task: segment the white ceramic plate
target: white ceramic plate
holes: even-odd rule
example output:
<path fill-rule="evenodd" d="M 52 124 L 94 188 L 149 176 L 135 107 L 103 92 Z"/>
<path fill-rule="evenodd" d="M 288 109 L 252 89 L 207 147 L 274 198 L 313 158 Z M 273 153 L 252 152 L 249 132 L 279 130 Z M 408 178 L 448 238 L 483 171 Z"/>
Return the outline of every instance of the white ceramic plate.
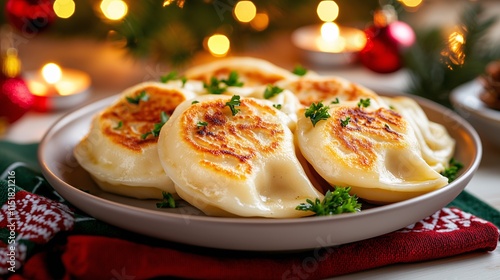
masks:
<path fill-rule="evenodd" d="M 432 214 L 453 200 L 465 187 L 472 177 L 480 162 L 482 149 L 478 136 L 471 126 L 453 112 L 443 107 L 422 99 L 416 98 L 426 111 L 430 119 L 446 126 L 457 142 L 456 158 L 465 165 L 461 176 L 443 188 L 421 196 L 398 203 L 366 209 L 360 212 L 324 217 L 311 217 L 296 219 L 232 218 L 211 217 L 205 216 L 196 209 L 184 203 L 177 209 L 157 209 L 154 200 L 139 200 L 106 193 L 100 190 L 85 171 L 78 164 L 72 154 L 73 148 L 87 132 L 94 114 L 110 104 L 117 97 L 113 96 L 73 111 L 64 116 L 50 128 L 42 140 L 39 149 L 39 159 L 44 175 L 58 193 L 74 205 L 94 217 L 113 225 L 139 233 L 171 241 L 200 246 L 223 249 L 259 251 L 285 251 L 310 249 L 347 243 L 378 236 L 404 227 Z"/>
<path fill-rule="evenodd" d="M 483 86 L 478 78 L 473 80 L 458 87 L 451 92 L 450 96 L 450 100 L 454 107 L 462 117 L 466 119 L 471 124 L 472 124 L 482 138 L 486 139 L 496 146 L 500 147 L 500 111 L 488 107 L 480 100 L 480 95 L 484 90 Z"/>

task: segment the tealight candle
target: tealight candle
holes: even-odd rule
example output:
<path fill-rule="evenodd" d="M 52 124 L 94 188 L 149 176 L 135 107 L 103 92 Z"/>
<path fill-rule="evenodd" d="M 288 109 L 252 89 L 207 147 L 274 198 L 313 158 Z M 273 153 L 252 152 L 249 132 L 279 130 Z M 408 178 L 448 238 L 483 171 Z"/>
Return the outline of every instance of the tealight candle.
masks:
<path fill-rule="evenodd" d="M 339 26 L 333 22 L 326 22 L 321 25 L 314 25 L 302 27 L 296 30 L 292 35 L 292 41 L 297 47 L 304 51 L 306 58 L 315 64 L 329 66 L 339 66 L 348 65 L 354 63 L 360 50 L 362 50 L 366 43 L 366 36 L 362 30 L 350 27 Z"/>
<path fill-rule="evenodd" d="M 41 70 L 35 73 L 31 72 L 26 74 L 26 80 L 28 87 L 35 98 L 33 109 L 40 111 L 46 111 L 67 109 L 80 103 L 86 99 L 88 94 L 91 82 L 89 75 L 79 70 L 63 68 L 54 63 L 49 63 L 43 66 Z"/>

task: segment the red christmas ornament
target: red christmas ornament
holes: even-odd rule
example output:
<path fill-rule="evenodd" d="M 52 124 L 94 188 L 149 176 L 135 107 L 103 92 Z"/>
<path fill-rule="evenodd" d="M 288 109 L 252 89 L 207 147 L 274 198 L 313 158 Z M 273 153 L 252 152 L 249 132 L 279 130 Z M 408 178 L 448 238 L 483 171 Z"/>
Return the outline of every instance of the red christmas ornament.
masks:
<path fill-rule="evenodd" d="M 17 77 L 13 78 L 5 77 L 0 77 L 0 127 L 4 122 L 4 125 L 10 124 L 16 121 L 24 115 L 32 106 L 34 101 L 34 97 L 29 90 L 25 81 L 21 78 Z"/>
<path fill-rule="evenodd" d="M 367 68 L 379 73 L 390 73 L 399 70 L 402 66 L 402 52 L 409 47 L 415 42 L 415 34 L 412 28 L 407 24 L 397 20 L 396 12 L 392 6 L 387 6 L 375 12 L 373 25 L 364 30 L 367 40 L 365 47 L 361 51 L 359 55 L 360 62 Z"/>
<path fill-rule="evenodd" d="M 29 35 L 41 32 L 51 25 L 56 16 L 53 7 L 53 0 L 7 0 L 5 9 L 7 18 L 10 24 L 24 34 L 28 34 Z"/>

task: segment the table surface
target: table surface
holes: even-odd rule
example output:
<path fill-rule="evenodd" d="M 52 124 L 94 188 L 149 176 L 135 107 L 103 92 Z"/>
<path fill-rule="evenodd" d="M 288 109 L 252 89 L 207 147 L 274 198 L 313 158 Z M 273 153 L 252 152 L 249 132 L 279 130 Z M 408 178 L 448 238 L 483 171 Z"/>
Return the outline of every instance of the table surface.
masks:
<path fill-rule="evenodd" d="M 25 71 L 37 69 L 49 60 L 57 62 L 66 67 L 75 68 L 88 72 L 91 76 L 93 84 L 90 97 L 85 103 L 90 103 L 121 91 L 127 87 L 146 80 L 150 80 L 170 70 L 163 65 L 155 62 L 131 60 L 123 53 L 105 44 L 79 39 L 66 39 L 63 45 L 50 38 L 39 37 L 19 46 L 19 52 Z M 500 245 L 494 252 L 475 252 L 437 260 L 407 264 L 399 264 L 342 276 L 334 279 L 484 279 L 500 279 Z M 466 190 L 500 211 L 500 145 L 495 146 L 483 140 L 483 156 L 479 168 L 466 188 Z M 337 68 L 327 67 L 317 67 L 305 64 L 320 74 L 334 74 L 364 85 L 375 90 L 398 92 L 404 92 L 409 82 L 409 77 L 404 70 L 391 74 L 376 74 L 358 66 Z M 31 143 L 40 141 L 44 134 L 50 126 L 70 110 L 45 113 L 29 112 L 10 127 L 6 134 L 0 137 L 2 139 L 22 143 Z M 283 46 L 291 44 L 288 37 L 275 36 L 274 43 L 270 42 L 261 48 L 257 47 L 244 53 L 246 55 L 264 58 L 290 70 L 301 58 L 297 51 Z M 438 13 L 439 9 L 428 9 L 436 12 L 425 16 L 435 21 L 448 19 L 454 15 L 450 13 Z M 194 57 L 199 64 L 212 58 L 204 55 Z M 439 2 L 435 1 L 428 5 L 442 5 L 447 11 L 450 7 L 445 1 Z M 500 5 L 494 1 L 485 1 L 500 12 Z"/>

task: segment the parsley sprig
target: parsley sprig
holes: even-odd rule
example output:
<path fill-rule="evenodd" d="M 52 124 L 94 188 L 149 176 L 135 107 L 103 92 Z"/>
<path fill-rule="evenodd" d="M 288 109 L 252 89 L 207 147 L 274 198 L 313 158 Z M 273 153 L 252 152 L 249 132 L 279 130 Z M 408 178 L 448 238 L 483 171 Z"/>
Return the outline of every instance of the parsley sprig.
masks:
<path fill-rule="evenodd" d="M 240 96 L 238 95 L 233 95 L 230 101 L 225 103 L 226 104 L 224 105 L 229 107 L 231 111 L 233 116 L 235 116 L 240 110 L 235 108 L 236 106 L 240 106 L 241 102 L 240 101 Z"/>
<path fill-rule="evenodd" d="M 229 86 L 239 87 L 243 87 L 243 82 L 239 81 L 239 76 L 237 72 L 232 70 L 229 74 L 227 79 L 222 79 L 220 80 L 215 77 L 211 77 L 210 82 L 208 83 L 204 83 L 204 87 L 209 93 L 214 94 L 221 94 L 225 92 Z"/>
<path fill-rule="evenodd" d="M 450 183 L 451 182 L 454 181 L 457 177 L 458 176 L 458 172 L 462 169 L 464 165 L 453 158 L 451 158 L 449 162 L 449 167 L 444 170 L 441 174 L 442 175 L 448 178 Z"/>
<path fill-rule="evenodd" d="M 126 97 L 126 99 L 129 103 L 137 105 L 141 102 L 140 101 L 146 102 L 149 100 L 149 96 L 145 90 L 142 90 L 137 96 L 131 97 Z"/>
<path fill-rule="evenodd" d="M 295 210 L 306 211 L 310 211 L 314 212 L 316 216 L 323 216 L 332 215 L 351 212 L 356 212 L 360 211 L 361 207 L 361 203 L 359 203 L 356 195 L 350 195 L 349 193 L 351 189 L 350 187 L 337 187 L 332 191 L 328 190 L 325 195 L 325 197 L 321 200 L 317 198 L 314 202 L 310 199 L 306 199 L 306 203 L 302 203 L 297 206 Z"/>
<path fill-rule="evenodd" d="M 298 76 L 303 76 L 307 74 L 308 70 L 301 65 L 296 65 L 292 71 L 292 73 Z"/>
<path fill-rule="evenodd" d="M 350 115 L 349 117 L 348 115 L 344 120 L 340 119 L 340 122 L 342 127 L 346 127 L 349 123 L 351 119 Z"/>
<path fill-rule="evenodd" d="M 317 103 L 313 103 L 306 109 L 305 113 L 305 117 L 306 117 L 310 118 L 313 125 L 314 126 L 321 120 L 325 120 L 331 117 L 328 111 L 329 107 L 324 105 L 321 101 Z"/>
<path fill-rule="evenodd" d="M 181 80 L 183 88 L 187 81 L 187 78 L 182 76 L 182 77 L 178 75 L 177 71 L 172 71 L 168 73 L 167 74 L 160 77 L 160 81 L 163 83 L 166 83 L 173 80 Z"/>
<path fill-rule="evenodd" d="M 361 98 L 359 102 L 357 104 L 358 107 L 362 107 L 366 108 L 370 106 L 370 98 L 363 99 Z"/>
<path fill-rule="evenodd" d="M 160 119 L 162 120 L 158 123 L 156 123 L 155 122 L 154 127 L 152 130 L 141 135 L 141 139 L 146 139 L 149 135 L 153 135 L 153 137 L 158 137 L 160 133 L 161 129 L 166 122 L 168 121 L 169 117 L 163 110 L 160 114 Z"/>
<path fill-rule="evenodd" d="M 269 84 L 266 88 L 264 92 L 264 97 L 265 99 L 269 99 L 281 93 L 284 89 L 277 86 L 276 86 Z"/>
<path fill-rule="evenodd" d="M 156 207 L 159 208 L 177 208 L 175 200 L 172 195 L 171 193 L 166 192 L 162 191 L 163 200 L 161 202 L 157 203 L 156 202 Z"/>

